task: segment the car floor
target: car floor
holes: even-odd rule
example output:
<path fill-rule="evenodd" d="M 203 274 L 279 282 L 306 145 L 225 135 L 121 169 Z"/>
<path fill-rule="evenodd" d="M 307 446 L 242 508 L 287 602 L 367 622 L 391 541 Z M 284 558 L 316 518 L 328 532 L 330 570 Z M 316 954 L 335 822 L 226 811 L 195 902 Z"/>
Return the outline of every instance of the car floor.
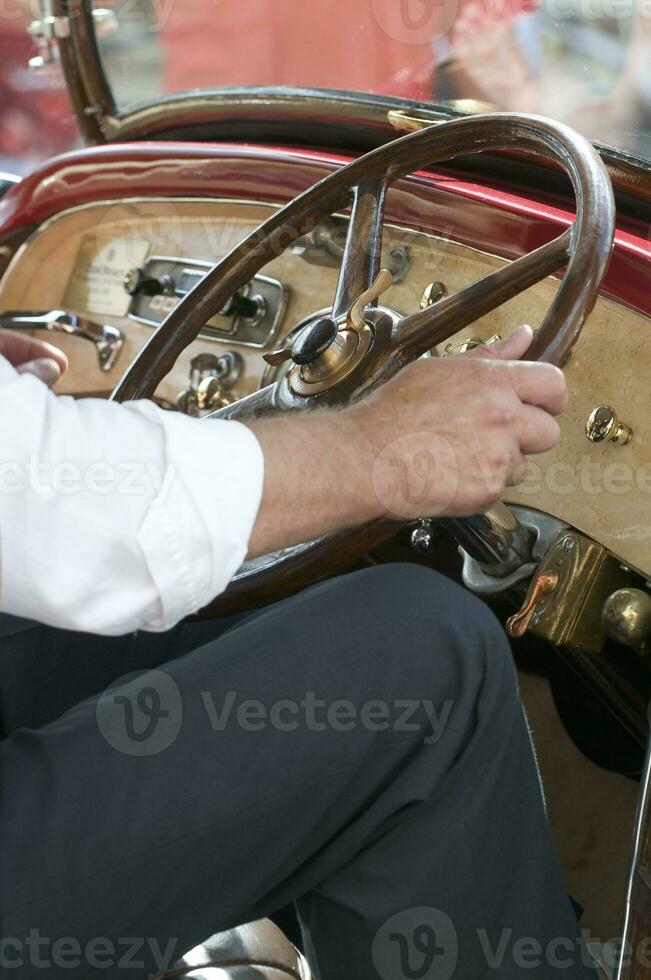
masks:
<path fill-rule="evenodd" d="M 624 903 L 638 793 L 638 783 L 624 776 L 604 770 L 590 761 L 574 746 L 558 716 L 546 677 L 520 669 L 520 685 L 541 770 L 550 820 L 569 893 L 584 909 L 581 926 L 588 929 L 596 942 L 607 942 L 622 933 Z"/>

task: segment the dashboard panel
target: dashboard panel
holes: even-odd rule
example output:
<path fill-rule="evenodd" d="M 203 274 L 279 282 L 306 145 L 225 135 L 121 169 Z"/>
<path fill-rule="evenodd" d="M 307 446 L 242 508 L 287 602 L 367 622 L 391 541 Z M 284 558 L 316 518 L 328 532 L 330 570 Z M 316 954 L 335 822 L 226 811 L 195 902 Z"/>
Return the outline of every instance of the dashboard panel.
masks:
<path fill-rule="evenodd" d="M 274 205 L 242 201 L 146 198 L 82 205 L 49 219 L 21 246 L 0 283 L 0 309 L 28 311 L 63 310 L 122 330 L 125 343 L 117 361 L 109 372 L 101 371 L 93 345 L 71 336 L 50 337 L 67 352 L 72 366 L 58 387 L 63 394 L 107 396 L 162 318 L 199 277 L 272 213 Z M 651 422 L 647 407 L 647 372 L 651 357 L 651 324 L 646 316 L 601 297 L 566 368 L 571 390 L 571 405 L 562 420 L 563 437 L 557 450 L 533 460 L 524 485 L 508 492 L 507 499 L 549 513 L 591 536 L 630 565 L 651 578 Z M 239 364 L 230 395 L 237 398 L 256 390 L 269 377 L 262 353 L 276 347 L 297 324 L 330 306 L 338 276 L 337 235 L 321 246 L 316 235 L 311 242 L 294 242 L 265 268 L 241 298 L 239 309 L 218 312 L 160 385 L 155 396 L 168 407 L 177 406 L 180 395 L 188 389 L 195 359 L 228 355 Z M 383 297 L 382 303 L 403 314 L 417 309 L 429 284 L 440 283 L 451 292 L 506 264 L 504 259 L 440 237 L 390 225 L 385 227 L 384 263 L 395 266 L 396 282 Z M 453 343 L 502 336 L 522 321 L 538 325 L 557 291 L 557 281 L 550 277 L 451 339 Z M 586 437 L 586 420 L 599 405 L 611 405 L 634 433 L 630 444 L 592 443 Z M 153 284 L 128 293 L 125 278 L 139 279 Z M 265 315 L 257 320 L 251 305 L 261 299 Z M 445 355 L 447 343 L 433 353 Z"/>

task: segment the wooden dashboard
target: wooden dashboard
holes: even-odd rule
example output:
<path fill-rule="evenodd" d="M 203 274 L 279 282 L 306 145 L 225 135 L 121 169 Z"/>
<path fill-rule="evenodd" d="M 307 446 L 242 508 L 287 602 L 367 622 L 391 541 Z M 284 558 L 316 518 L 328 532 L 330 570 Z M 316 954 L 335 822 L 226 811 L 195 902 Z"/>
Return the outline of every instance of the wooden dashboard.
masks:
<path fill-rule="evenodd" d="M 563 438 L 557 450 L 532 461 L 524 484 L 506 498 L 550 514 L 583 531 L 647 577 L 651 577 L 651 419 L 648 412 L 647 373 L 651 358 L 651 327 L 648 316 L 601 297 L 566 368 L 572 401 L 562 421 Z M 0 283 L 0 310 L 38 311 L 64 309 L 119 328 L 125 336 L 125 346 L 111 372 L 101 372 L 93 345 L 73 337 L 49 336 L 67 352 L 72 367 L 59 386 L 62 393 L 106 396 L 116 384 L 133 357 L 151 335 L 153 328 L 127 315 L 128 297 L 123 312 L 100 311 L 95 297 L 92 314 L 84 308 L 83 291 L 71 289 L 84 248 L 93 242 L 113 242 L 137 263 L 145 253 L 214 264 L 263 220 L 276 205 L 229 199 L 133 198 L 122 201 L 91 203 L 73 207 L 45 221 L 19 248 Z M 287 287 L 287 304 L 278 328 L 261 349 L 240 344 L 236 336 L 226 339 L 200 338 L 183 354 L 156 394 L 171 405 L 188 383 L 191 359 L 198 354 L 235 351 L 242 356 L 243 372 L 233 391 L 238 397 L 259 388 L 266 367 L 262 355 L 306 317 L 331 305 L 337 277 L 337 262 L 313 259 L 305 250 L 290 247 L 265 268 L 264 273 Z M 505 264 L 502 258 L 430 233 L 415 232 L 390 224 L 385 227 L 384 254 L 388 262 L 392 249 L 403 256 L 405 277 L 383 296 L 383 303 L 404 314 L 418 309 L 425 287 L 436 280 L 452 291 Z M 504 335 L 521 321 L 538 325 L 557 288 L 557 281 L 550 278 L 461 333 L 455 340 Z M 628 445 L 594 444 L 586 438 L 585 425 L 589 413 L 598 405 L 610 405 L 634 433 Z M 76 297 L 78 308 L 70 308 L 70 296 Z"/>

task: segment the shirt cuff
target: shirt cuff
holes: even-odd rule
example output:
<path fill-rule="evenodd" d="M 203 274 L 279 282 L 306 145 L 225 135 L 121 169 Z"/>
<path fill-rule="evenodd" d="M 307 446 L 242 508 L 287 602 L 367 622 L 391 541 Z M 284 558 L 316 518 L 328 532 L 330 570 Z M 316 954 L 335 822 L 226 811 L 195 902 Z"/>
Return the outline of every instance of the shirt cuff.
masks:
<path fill-rule="evenodd" d="M 164 482 L 149 509 L 138 536 L 138 542 L 160 599 L 160 614 L 143 628 L 156 631 L 169 629 L 182 618 L 201 609 L 224 590 L 246 557 L 250 537 L 261 501 L 264 477 L 264 460 L 260 444 L 251 430 L 239 422 L 207 419 L 201 422 L 178 414 L 166 413 L 164 422 L 167 466 Z"/>

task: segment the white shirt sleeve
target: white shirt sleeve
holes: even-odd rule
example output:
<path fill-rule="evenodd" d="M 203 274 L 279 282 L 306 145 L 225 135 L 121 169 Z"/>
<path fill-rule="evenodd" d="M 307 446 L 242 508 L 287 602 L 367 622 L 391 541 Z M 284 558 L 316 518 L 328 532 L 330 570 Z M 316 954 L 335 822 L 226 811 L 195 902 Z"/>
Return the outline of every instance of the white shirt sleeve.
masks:
<path fill-rule="evenodd" d="M 260 445 L 251 430 L 237 422 L 200 420 L 165 411 L 146 401 L 121 405 L 100 400 L 57 397 L 33 376 L 18 373 L 0 356 L 0 611 L 58 627 L 116 636 L 139 629 L 158 631 L 169 629 L 182 618 L 197 611 L 224 590 L 245 557 L 262 495 L 264 462 Z"/>

